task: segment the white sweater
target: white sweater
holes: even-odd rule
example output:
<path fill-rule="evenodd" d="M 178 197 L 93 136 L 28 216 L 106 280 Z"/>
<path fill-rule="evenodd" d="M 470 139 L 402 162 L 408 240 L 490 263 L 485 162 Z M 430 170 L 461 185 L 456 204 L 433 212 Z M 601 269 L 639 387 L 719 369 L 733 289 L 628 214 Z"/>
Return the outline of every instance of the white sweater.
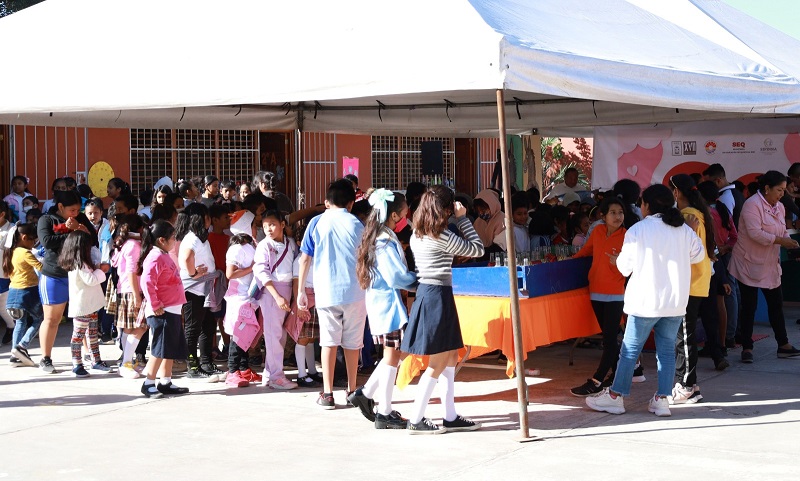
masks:
<path fill-rule="evenodd" d="M 651 215 L 634 225 L 626 233 L 621 251 L 617 259 L 617 267 L 624 277 L 631 276 L 624 295 L 624 313 L 640 317 L 662 317 L 685 316 L 691 282 L 691 264 L 700 262 L 705 258 L 704 247 L 700 239 L 690 227 L 686 225 L 676 228 L 663 223 L 660 215 Z"/>
<path fill-rule="evenodd" d="M 69 287 L 69 298 L 68 317 L 79 317 L 88 315 L 96 312 L 105 305 L 105 294 L 102 289 L 101 285 L 106 279 L 105 273 L 99 269 L 92 270 L 85 264 L 81 270 L 72 270 L 68 272 Z"/>

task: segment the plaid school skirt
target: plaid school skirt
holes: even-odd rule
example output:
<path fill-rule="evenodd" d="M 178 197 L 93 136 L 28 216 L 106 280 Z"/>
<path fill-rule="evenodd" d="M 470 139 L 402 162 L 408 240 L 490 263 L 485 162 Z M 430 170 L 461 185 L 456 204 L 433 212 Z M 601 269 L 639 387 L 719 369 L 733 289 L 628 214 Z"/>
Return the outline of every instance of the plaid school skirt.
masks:
<path fill-rule="evenodd" d="M 106 294 L 106 313 L 112 316 L 116 317 L 117 313 L 117 298 L 116 287 L 113 282 L 108 281 L 107 285 Z"/>
<path fill-rule="evenodd" d="M 145 319 L 139 317 L 139 309 L 135 307 L 135 298 L 133 293 L 124 293 L 118 296 L 117 295 L 116 324 L 118 329 L 133 329 L 146 326 L 146 323 L 141 322 Z"/>
<path fill-rule="evenodd" d="M 305 321 L 299 335 L 299 338 L 307 338 L 315 340 L 319 340 L 319 320 L 316 308 L 312 307 L 313 308 L 309 308 L 310 316 L 309 320 Z"/>
<path fill-rule="evenodd" d="M 402 330 L 396 330 L 389 333 L 382 335 L 373 336 L 374 344 L 380 344 L 388 348 L 400 349 L 402 338 Z"/>

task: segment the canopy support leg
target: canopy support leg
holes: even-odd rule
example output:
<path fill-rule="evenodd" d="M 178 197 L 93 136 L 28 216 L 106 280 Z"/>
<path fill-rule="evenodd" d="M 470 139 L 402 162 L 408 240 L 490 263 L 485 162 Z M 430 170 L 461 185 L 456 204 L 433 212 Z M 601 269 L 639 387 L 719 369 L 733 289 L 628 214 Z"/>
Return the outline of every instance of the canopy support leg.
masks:
<path fill-rule="evenodd" d="M 505 231 L 509 264 L 510 302 L 514 348 L 515 366 L 517 383 L 521 439 L 529 439 L 528 407 L 527 386 L 524 373 L 524 355 L 522 338 L 516 263 L 516 252 L 513 225 L 510 182 L 509 175 L 506 135 L 504 92 L 501 88 L 496 91 L 497 101 L 499 141 L 501 155 L 502 185 L 504 201 L 506 230 Z"/>

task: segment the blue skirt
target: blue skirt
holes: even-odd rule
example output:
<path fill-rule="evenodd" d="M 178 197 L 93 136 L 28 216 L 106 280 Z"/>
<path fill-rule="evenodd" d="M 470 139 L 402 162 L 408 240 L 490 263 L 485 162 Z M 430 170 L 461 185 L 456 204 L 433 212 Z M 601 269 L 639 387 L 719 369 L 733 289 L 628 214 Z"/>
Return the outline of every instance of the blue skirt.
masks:
<path fill-rule="evenodd" d="M 456 307 L 451 286 L 443 286 L 423 284 L 419 284 L 401 345 L 401 351 L 418 355 L 430 355 L 459 349 L 464 346 Z"/>

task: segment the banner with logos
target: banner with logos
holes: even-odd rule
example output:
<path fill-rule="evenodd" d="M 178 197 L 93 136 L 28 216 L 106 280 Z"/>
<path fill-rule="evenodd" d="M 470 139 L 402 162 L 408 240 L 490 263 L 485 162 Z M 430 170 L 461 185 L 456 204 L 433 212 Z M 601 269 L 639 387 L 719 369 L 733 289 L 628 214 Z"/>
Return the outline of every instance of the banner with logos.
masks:
<path fill-rule="evenodd" d="M 800 161 L 800 119 L 762 119 L 756 120 L 733 120 L 644 125 L 601 127 L 595 127 L 592 188 L 610 189 L 617 180 L 627 178 L 637 181 L 643 188 L 654 183 L 666 183 L 671 176 L 680 173 L 700 173 L 713 163 L 719 163 L 725 168 L 728 181 L 740 180 L 746 184 L 755 180 L 757 176 L 769 170 L 775 170 L 786 173 L 791 164 Z"/>

